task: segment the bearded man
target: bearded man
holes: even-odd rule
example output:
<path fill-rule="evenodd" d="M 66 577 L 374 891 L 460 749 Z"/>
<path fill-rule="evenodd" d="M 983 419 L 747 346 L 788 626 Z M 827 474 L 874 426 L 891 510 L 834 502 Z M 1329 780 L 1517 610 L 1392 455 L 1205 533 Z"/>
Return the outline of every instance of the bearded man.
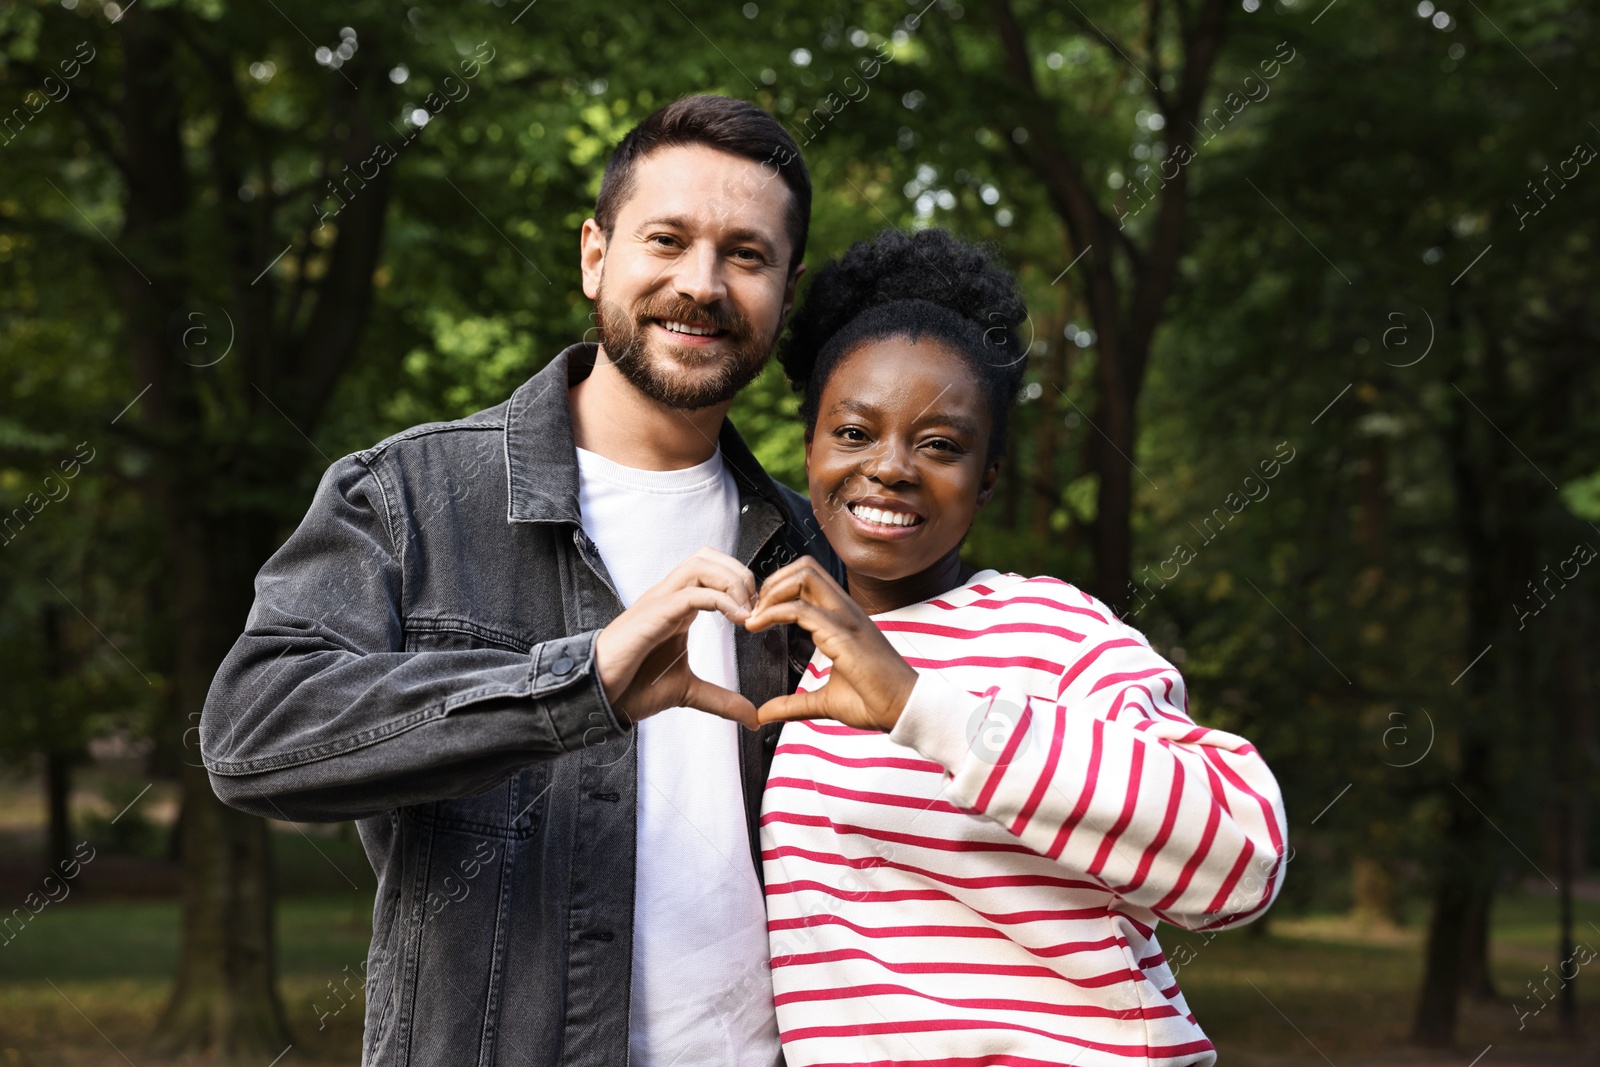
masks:
<path fill-rule="evenodd" d="M 301 525 L 260 572 L 246 629 L 215 676 L 202 720 L 201 752 L 217 796 L 240 809 L 277 820 L 354 820 L 379 881 L 367 967 L 363 1064 L 740 1065 L 781 1063 L 771 993 L 757 821 L 777 729 L 753 730 L 756 705 L 794 690 L 812 648 L 798 626 L 751 634 L 738 625 L 764 576 L 805 552 L 839 571 L 804 498 L 768 478 L 725 416 L 734 398 L 764 367 L 796 294 L 811 205 L 810 179 L 795 142 L 772 117 L 748 102 L 697 95 L 648 116 L 615 149 L 580 241 L 584 294 L 594 301 L 600 343 L 570 345 L 501 404 L 457 421 L 416 426 L 330 466 Z"/>

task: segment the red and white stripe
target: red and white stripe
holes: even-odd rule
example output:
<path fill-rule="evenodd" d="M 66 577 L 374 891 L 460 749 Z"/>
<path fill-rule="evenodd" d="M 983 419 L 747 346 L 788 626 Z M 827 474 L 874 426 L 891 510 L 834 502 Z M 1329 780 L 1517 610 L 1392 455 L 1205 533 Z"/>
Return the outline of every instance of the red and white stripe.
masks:
<path fill-rule="evenodd" d="M 1100 602 L 1062 581 L 986 571 L 940 598 L 875 616 L 873 621 L 921 676 L 895 730 L 887 735 L 820 721 L 790 723 L 782 733 L 765 794 L 762 838 L 776 1006 L 787 1064 L 804 1065 L 1210 1065 L 1216 1054 L 1185 1003 L 1154 935 L 1159 920 L 1196 930 L 1242 923 L 1262 913 L 1279 891 L 1287 846 L 1281 792 L 1262 758 L 1244 739 L 1191 721 L 1181 675 Z M 800 686 L 806 691 L 826 684 L 830 662 L 818 652 Z"/>

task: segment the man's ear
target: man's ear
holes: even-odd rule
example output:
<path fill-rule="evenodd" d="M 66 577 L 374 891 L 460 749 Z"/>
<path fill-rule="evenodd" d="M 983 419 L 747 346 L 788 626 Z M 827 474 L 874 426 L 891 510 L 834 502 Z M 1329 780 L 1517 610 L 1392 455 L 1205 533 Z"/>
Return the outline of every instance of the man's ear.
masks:
<path fill-rule="evenodd" d="M 584 294 L 591 300 L 598 299 L 606 249 L 606 236 L 595 219 L 589 218 L 584 222 L 580 235 L 580 263 Z"/>
<path fill-rule="evenodd" d="M 983 473 L 977 498 L 977 504 L 980 509 L 987 505 L 993 494 L 1001 465 L 1001 460 L 995 459 L 987 466 Z"/>
<path fill-rule="evenodd" d="M 795 301 L 798 282 L 807 270 L 806 265 L 802 263 L 795 270 L 787 281 L 784 295 L 784 299 L 780 316 L 780 327 L 786 321 Z"/>

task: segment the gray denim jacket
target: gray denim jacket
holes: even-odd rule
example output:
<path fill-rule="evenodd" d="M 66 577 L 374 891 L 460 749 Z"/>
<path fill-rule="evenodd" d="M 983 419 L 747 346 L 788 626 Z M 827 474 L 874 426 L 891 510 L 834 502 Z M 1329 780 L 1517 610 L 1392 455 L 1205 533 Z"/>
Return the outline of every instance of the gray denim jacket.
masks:
<path fill-rule="evenodd" d="M 223 802 L 260 816 L 301 821 L 354 819 L 378 879 L 367 978 L 363 1065 L 619 1065 L 627 1062 L 636 828 L 636 736 L 605 700 L 592 659 L 596 634 L 623 609 L 596 549 L 582 531 L 567 387 L 592 369 L 595 345 L 571 345 L 502 404 L 461 420 L 415 427 L 330 466 L 300 527 L 260 571 L 246 628 L 215 676 L 201 721 L 201 750 L 213 787 Z M 737 557 L 761 578 L 807 551 L 839 571 L 803 497 L 769 479 L 728 422 L 718 442 L 740 490 Z M 809 636 L 795 626 L 753 634 L 734 628 L 739 689 L 756 704 L 794 689 L 812 651 Z M 753 867 L 760 877 L 757 817 L 778 728 L 741 732 L 740 761 Z"/>

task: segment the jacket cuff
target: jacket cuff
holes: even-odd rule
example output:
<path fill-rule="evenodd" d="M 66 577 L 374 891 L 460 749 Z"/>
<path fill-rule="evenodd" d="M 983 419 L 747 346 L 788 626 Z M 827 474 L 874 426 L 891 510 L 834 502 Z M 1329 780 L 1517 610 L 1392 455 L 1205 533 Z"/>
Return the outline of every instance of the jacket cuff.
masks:
<path fill-rule="evenodd" d="M 896 724 L 889 734 L 890 739 L 942 764 L 951 774 L 955 774 L 965 760 L 970 747 L 968 722 L 974 709 L 987 702 L 948 683 L 935 671 L 921 671 Z"/>
<path fill-rule="evenodd" d="M 632 724 L 618 717 L 606 697 L 596 668 L 595 651 L 599 630 L 552 639 L 534 646 L 530 667 L 531 695 L 549 718 L 554 735 L 564 752 L 576 751 L 627 734 Z"/>

